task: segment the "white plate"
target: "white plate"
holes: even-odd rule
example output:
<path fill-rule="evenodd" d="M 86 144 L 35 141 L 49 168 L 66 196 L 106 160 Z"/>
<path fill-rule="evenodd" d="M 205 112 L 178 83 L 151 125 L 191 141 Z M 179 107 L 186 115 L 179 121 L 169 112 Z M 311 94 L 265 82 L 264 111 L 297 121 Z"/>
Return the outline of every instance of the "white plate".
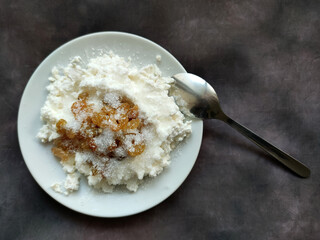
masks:
<path fill-rule="evenodd" d="M 164 76 L 168 76 L 185 71 L 179 62 L 168 52 L 158 45 L 144 38 L 132 34 L 116 32 L 101 32 L 80 37 L 65 44 L 49 55 L 39 66 L 31 77 L 25 89 L 21 100 L 18 117 L 18 134 L 20 146 L 25 162 L 35 180 L 49 195 L 62 204 L 76 211 L 93 216 L 104 217 L 117 217 L 135 214 L 148 209 L 160 203 L 172 194 L 183 182 L 191 170 L 196 160 L 201 144 L 203 125 L 202 121 L 196 121 L 192 123 L 192 134 L 190 138 L 171 154 L 172 158 L 172 164 L 155 178 L 148 180 L 134 193 L 119 190 L 109 194 L 102 193 L 92 189 L 88 186 L 85 179 L 81 179 L 79 191 L 67 196 L 54 192 L 50 187 L 52 183 L 65 180 L 65 175 L 61 166 L 51 153 L 51 146 L 40 143 L 36 136 L 42 124 L 40 120 L 40 109 L 44 104 L 47 94 L 46 87 L 49 83 L 48 79 L 54 66 L 68 64 L 71 57 L 80 56 L 85 60 L 98 55 L 103 51 L 111 50 L 116 54 L 125 57 L 131 57 L 133 64 L 139 67 L 152 63 L 157 63 L 155 55 L 161 55 L 162 59 L 158 65 Z"/>

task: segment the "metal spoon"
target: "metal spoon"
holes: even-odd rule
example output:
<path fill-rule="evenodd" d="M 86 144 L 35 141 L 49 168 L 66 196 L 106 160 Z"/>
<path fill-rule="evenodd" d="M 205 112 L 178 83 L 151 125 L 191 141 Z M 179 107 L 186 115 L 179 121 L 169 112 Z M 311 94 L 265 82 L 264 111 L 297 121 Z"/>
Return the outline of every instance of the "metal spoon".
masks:
<path fill-rule="evenodd" d="M 170 92 L 171 95 L 173 95 L 182 112 L 188 116 L 193 118 L 208 119 L 219 119 L 238 131 L 287 167 L 300 176 L 305 178 L 310 176 L 310 171 L 308 167 L 268 142 L 257 135 L 250 130 L 241 125 L 230 118 L 223 112 L 220 106 L 218 97 L 214 89 L 203 79 L 193 74 L 187 73 L 182 73 L 172 76 L 175 82 Z"/>

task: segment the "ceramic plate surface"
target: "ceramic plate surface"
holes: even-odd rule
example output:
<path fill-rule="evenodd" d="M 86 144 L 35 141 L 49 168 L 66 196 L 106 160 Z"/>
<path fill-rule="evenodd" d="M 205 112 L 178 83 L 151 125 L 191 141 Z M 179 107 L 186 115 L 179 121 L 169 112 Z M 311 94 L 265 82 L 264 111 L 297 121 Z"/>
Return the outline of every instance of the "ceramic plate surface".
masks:
<path fill-rule="evenodd" d="M 34 178 L 38 183 L 49 195 L 62 204 L 69 208 L 84 214 L 101 217 L 120 217 L 138 213 L 157 205 L 168 197 L 181 185 L 191 170 L 196 160 L 201 145 L 203 126 L 202 121 L 193 121 L 192 126 L 192 135 L 171 154 L 171 164 L 158 177 L 148 179 L 141 186 L 135 194 L 124 190 L 117 190 L 109 195 L 90 188 L 84 177 L 81 178 L 79 191 L 73 193 L 67 196 L 54 192 L 50 187 L 53 183 L 63 181 L 66 176 L 60 164 L 51 153 L 51 144 L 43 144 L 35 137 L 43 123 L 40 120 L 40 110 L 46 99 L 47 94 L 46 87 L 49 83 L 49 79 L 53 66 L 66 66 L 74 56 L 81 56 L 86 63 L 91 58 L 98 56 L 111 50 L 119 56 L 132 58 L 132 64 L 140 67 L 150 64 L 157 64 L 161 71 L 163 76 L 170 76 L 185 71 L 181 64 L 168 52 L 158 45 L 144 38 L 132 34 L 117 32 L 102 32 L 83 36 L 69 42 L 60 47 L 48 56 L 39 66 L 31 77 L 25 89 L 21 100 L 18 117 L 18 134 L 20 146 L 26 165 Z M 161 55 L 162 61 L 157 63 L 156 56 Z"/>

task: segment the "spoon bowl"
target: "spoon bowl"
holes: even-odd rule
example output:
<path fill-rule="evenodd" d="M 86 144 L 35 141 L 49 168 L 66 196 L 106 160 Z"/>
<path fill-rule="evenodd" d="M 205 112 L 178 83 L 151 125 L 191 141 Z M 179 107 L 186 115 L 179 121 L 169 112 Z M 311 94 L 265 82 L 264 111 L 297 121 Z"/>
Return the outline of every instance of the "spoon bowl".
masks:
<path fill-rule="evenodd" d="M 182 109 L 183 113 L 193 118 L 207 119 L 212 118 L 217 118 L 222 112 L 219 102 L 218 96 L 212 86 L 203 79 L 193 74 L 189 73 L 181 73 L 173 76 L 175 83 L 172 95 L 181 97 L 181 101 L 184 106 Z"/>
<path fill-rule="evenodd" d="M 226 115 L 221 109 L 218 97 L 212 86 L 200 77 L 190 73 L 180 73 L 171 77 L 175 80 L 172 88 L 169 93 L 175 98 L 177 104 L 182 112 L 186 115 L 192 118 L 209 119 L 217 119 L 224 122 L 245 136 L 254 143 L 301 177 L 310 177 L 310 169 L 294 158 L 273 145 L 262 138 L 247 128 L 236 122 Z"/>

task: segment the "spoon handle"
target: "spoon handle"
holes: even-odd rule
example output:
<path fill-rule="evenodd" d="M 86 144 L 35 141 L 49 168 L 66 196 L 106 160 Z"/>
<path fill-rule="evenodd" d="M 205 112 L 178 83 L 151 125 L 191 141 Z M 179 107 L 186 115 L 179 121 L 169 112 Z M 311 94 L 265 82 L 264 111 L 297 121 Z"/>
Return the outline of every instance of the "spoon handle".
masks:
<path fill-rule="evenodd" d="M 250 130 L 226 116 L 224 118 L 220 119 L 245 136 L 265 151 L 271 155 L 275 158 L 294 172 L 300 176 L 306 178 L 310 176 L 310 169 L 303 164 L 297 160 L 276 147 L 260 137 L 256 134 Z"/>

